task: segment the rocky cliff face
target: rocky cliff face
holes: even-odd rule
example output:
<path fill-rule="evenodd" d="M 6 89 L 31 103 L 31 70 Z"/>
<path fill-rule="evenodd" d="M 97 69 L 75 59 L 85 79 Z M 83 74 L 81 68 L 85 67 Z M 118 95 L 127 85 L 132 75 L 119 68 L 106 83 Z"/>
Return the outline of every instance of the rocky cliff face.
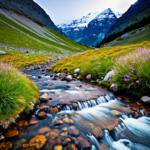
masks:
<path fill-rule="evenodd" d="M 36 3 L 32 0 L 0 0 L 0 9 L 6 9 L 12 12 L 13 14 L 13 12 L 19 14 L 19 15 L 27 17 L 41 26 L 45 26 L 55 31 L 59 32 L 58 28 L 57 28 L 53 22 L 43 9 Z"/>
<path fill-rule="evenodd" d="M 128 23 L 137 17 L 135 16 L 137 16 L 147 10 L 150 9 L 150 0 L 138 0 L 135 4 L 131 5 L 131 7 L 122 15 L 123 16 L 119 18 L 112 26 L 106 35 L 106 37 L 110 36 L 112 33 L 117 32 L 122 29 L 125 25 L 130 24 Z"/>
<path fill-rule="evenodd" d="M 81 43 L 88 46 L 95 46 L 97 43 L 98 42 L 103 39 L 104 35 L 116 21 L 118 16 L 119 18 L 121 15 L 122 14 L 115 11 L 115 13 L 109 8 L 104 11 L 100 13 L 101 12 L 90 13 L 86 16 L 85 16 L 80 19 L 74 20 L 72 21 L 68 24 L 64 24 L 58 25 L 58 28 L 61 28 L 64 33 L 71 39 Z"/>

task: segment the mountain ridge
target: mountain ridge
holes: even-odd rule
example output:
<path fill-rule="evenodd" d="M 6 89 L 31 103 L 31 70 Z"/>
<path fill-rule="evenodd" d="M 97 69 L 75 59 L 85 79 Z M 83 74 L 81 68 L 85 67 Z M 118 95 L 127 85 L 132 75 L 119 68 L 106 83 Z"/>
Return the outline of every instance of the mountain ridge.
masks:
<path fill-rule="evenodd" d="M 102 12 L 98 12 L 90 13 L 87 15 L 82 17 L 82 18 L 71 21 L 69 24 L 60 24 L 56 26 L 63 31 L 67 36 L 68 37 L 73 40 L 85 45 L 90 46 L 94 45 L 95 46 L 97 42 L 98 42 L 104 38 L 104 36 L 100 36 L 102 33 L 102 35 L 106 33 L 108 31 L 112 24 L 114 24 L 117 19 L 117 18 L 121 17 L 122 14 L 116 11 L 115 10 L 115 14 L 111 9 L 110 7 Z M 100 29 L 99 25 L 102 24 L 101 29 Z M 108 20 L 110 24 L 107 24 L 107 22 Z M 90 37 L 91 39 L 91 40 L 89 39 Z"/>

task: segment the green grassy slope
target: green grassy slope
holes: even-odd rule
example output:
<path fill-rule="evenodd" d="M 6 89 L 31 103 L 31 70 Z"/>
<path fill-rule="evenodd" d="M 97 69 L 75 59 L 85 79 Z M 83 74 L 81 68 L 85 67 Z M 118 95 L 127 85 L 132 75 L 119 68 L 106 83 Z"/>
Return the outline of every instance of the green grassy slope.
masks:
<path fill-rule="evenodd" d="M 38 33 L 29 27 L 18 21 L 22 26 L 16 23 L 4 16 L 5 15 L 0 14 L 0 43 L 4 43 L 3 44 L 17 47 L 22 48 L 32 49 L 37 51 L 42 50 L 55 53 L 62 54 L 66 52 L 66 51 L 69 52 L 74 53 L 81 52 L 87 50 L 87 47 L 84 46 L 77 43 L 73 41 L 54 31 L 45 28 L 43 34 L 39 33 Z M 45 35 L 45 36 L 42 35 L 46 34 Z"/>
<path fill-rule="evenodd" d="M 150 24 L 148 25 L 143 27 L 132 31 L 130 32 L 129 33 L 131 37 L 123 40 L 122 41 L 121 37 L 118 38 L 114 40 L 109 43 L 105 44 L 105 46 L 119 46 L 124 45 L 135 44 L 140 43 L 144 41 L 150 41 Z"/>

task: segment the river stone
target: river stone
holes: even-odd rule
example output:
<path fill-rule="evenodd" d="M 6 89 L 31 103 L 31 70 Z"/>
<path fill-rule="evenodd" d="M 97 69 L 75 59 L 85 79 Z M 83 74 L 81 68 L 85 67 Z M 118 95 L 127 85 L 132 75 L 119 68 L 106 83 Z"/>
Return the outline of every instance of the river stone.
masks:
<path fill-rule="evenodd" d="M 86 78 L 87 80 L 91 80 L 92 76 L 91 74 L 87 75 Z"/>
<path fill-rule="evenodd" d="M 44 111 L 40 111 L 37 116 L 42 119 L 45 118 L 46 118 L 46 112 Z"/>
<path fill-rule="evenodd" d="M 74 73 L 80 73 L 81 72 L 79 68 L 78 68 L 74 70 Z"/>
<path fill-rule="evenodd" d="M 2 55 L 6 54 L 6 52 L 0 50 L 0 55 Z"/>
<path fill-rule="evenodd" d="M 38 122 L 39 121 L 34 119 L 36 118 L 32 118 L 29 123 L 31 125 L 37 124 Z"/>
<path fill-rule="evenodd" d="M 63 148 L 63 146 L 61 145 L 56 145 L 54 148 L 54 150 L 62 150 Z"/>
<path fill-rule="evenodd" d="M 12 142 L 8 141 L 10 142 L 2 142 L 0 145 L 0 150 L 7 150 L 11 149 L 13 145 Z"/>
<path fill-rule="evenodd" d="M 68 133 L 73 136 L 76 137 L 80 136 L 79 135 L 79 131 L 73 126 L 72 126 L 68 128 Z"/>
<path fill-rule="evenodd" d="M 52 109 L 54 113 L 55 113 L 59 112 L 59 109 L 57 107 L 53 107 Z"/>
<path fill-rule="evenodd" d="M 49 141 L 56 139 L 58 137 L 58 133 L 53 131 L 52 129 L 52 131 L 47 133 L 46 136 Z"/>
<path fill-rule="evenodd" d="M 91 148 L 91 144 L 82 137 L 80 135 L 77 139 L 79 142 L 79 146 L 84 149 L 86 149 Z"/>
<path fill-rule="evenodd" d="M 19 135 L 19 134 L 18 130 L 8 130 L 6 133 L 6 137 L 8 138 L 12 138 Z"/>
<path fill-rule="evenodd" d="M 100 127 L 95 127 L 93 130 L 94 137 L 95 136 L 98 140 L 98 138 L 102 138 L 103 136 L 103 132 Z"/>
<path fill-rule="evenodd" d="M 38 134 L 42 134 L 42 135 L 46 133 L 51 131 L 52 130 L 48 127 L 44 127 L 38 130 Z"/>
<path fill-rule="evenodd" d="M 73 74 L 73 77 L 76 78 L 77 78 L 78 75 L 77 74 Z"/>
<path fill-rule="evenodd" d="M 73 79 L 72 75 L 68 75 L 66 79 L 66 81 L 72 81 Z"/>
<path fill-rule="evenodd" d="M 47 102 L 48 100 L 52 100 L 52 98 L 47 94 L 49 93 L 45 93 L 41 96 L 40 97 L 40 101 L 43 102 Z"/>
<path fill-rule="evenodd" d="M 118 86 L 116 84 L 112 84 L 110 87 L 110 91 L 111 90 L 115 92 L 118 92 Z"/>
<path fill-rule="evenodd" d="M 41 149 L 45 144 L 47 140 L 45 136 L 41 135 L 38 135 L 36 136 L 30 140 L 29 144 L 31 147 L 34 146 L 37 148 L 35 149 Z"/>
<path fill-rule="evenodd" d="M 126 39 L 130 37 L 129 33 L 127 33 L 121 36 L 122 39 Z"/>
<path fill-rule="evenodd" d="M 62 143 L 62 145 L 66 146 L 71 143 L 71 139 L 70 138 L 66 138 Z"/>
<path fill-rule="evenodd" d="M 142 96 L 144 97 L 141 97 L 141 101 L 145 103 L 150 103 L 150 97 L 146 96 Z"/>
<path fill-rule="evenodd" d="M 54 126 L 55 126 L 63 124 L 63 121 L 61 120 L 55 120 L 54 122 Z"/>
<path fill-rule="evenodd" d="M 76 148 L 75 144 L 70 144 L 67 146 L 67 150 L 76 150 Z"/>

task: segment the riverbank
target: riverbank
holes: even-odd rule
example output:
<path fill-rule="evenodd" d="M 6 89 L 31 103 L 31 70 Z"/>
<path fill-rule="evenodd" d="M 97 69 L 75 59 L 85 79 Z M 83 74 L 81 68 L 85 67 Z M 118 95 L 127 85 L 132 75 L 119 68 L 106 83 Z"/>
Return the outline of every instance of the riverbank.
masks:
<path fill-rule="evenodd" d="M 25 72 L 32 80 L 37 86 L 40 92 L 40 101 L 36 107 L 34 112 L 29 115 L 28 118 L 22 118 L 22 120 L 17 122 L 16 126 L 11 126 L 11 128 L 4 133 L 5 139 L 0 142 L 0 148 L 6 149 L 10 149 L 14 148 L 27 150 L 28 149 L 39 149 L 44 150 L 49 148 L 54 149 L 60 148 L 61 150 L 67 148 L 73 150 L 76 148 L 79 149 L 83 148 L 90 149 L 95 146 L 97 149 L 105 147 L 109 150 L 110 149 L 109 145 L 114 148 L 113 142 L 120 142 L 120 137 L 124 136 L 132 146 L 139 146 L 138 142 L 140 142 L 140 148 L 142 148 L 149 145 L 147 141 L 144 137 L 140 138 L 145 140 L 136 140 L 134 143 L 134 137 L 131 133 L 134 131 L 135 134 L 141 133 L 143 129 L 139 128 L 148 120 L 141 121 L 141 119 L 148 118 L 149 114 L 149 110 L 148 108 L 123 98 L 123 97 L 114 96 L 111 92 L 100 88 L 94 84 L 84 82 L 77 79 L 78 73 L 71 74 L 69 73 L 60 73 L 56 74 L 52 72 L 39 70 L 32 70 L 26 69 Z M 131 124 L 132 122 L 141 123 L 141 126 L 133 125 L 130 129 L 124 127 Z M 116 141 L 112 140 L 112 144 L 106 137 L 114 139 L 116 134 L 117 136 Z M 119 129 L 119 125 L 124 126 L 123 130 L 116 130 L 116 128 Z M 92 137 L 97 141 L 98 145 L 94 142 L 91 141 Z M 126 147 L 126 143 L 122 145 Z M 112 133 L 115 133 L 114 137 Z M 130 135 L 126 135 L 127 132 Z M 130 121 L 131 117 L 133 120 Z M 122 120 L 119 118 L 123 118 Z M 132 129 L 136 128 L 136 130 Z M 105 142 L 101 142 L 105 140 Z"/>

